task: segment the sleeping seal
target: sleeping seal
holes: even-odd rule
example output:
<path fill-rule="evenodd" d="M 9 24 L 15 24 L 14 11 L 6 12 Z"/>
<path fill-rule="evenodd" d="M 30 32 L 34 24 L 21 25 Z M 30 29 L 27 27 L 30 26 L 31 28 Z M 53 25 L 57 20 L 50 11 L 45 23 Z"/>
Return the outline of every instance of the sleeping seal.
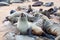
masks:
<path fill-rule="evenodd" d="M 45 30 L 49 33 L 54 34 L 52 35 L 59 36 L 60 34 L 60 28 L 59 30 L 60 26 L 59 23 L 56 23 L 50 20 L 45 20 L 44 25 Z"/>

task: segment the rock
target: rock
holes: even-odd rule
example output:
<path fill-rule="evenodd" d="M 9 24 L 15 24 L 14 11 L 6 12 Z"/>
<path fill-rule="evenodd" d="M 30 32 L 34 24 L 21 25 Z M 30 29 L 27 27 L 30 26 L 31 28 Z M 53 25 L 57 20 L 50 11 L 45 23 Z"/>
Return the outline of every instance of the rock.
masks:
<path fill-rule="evenodd" d="M 43 37 L 36 37 L 36 40 L 51 40 L 49 38 Z"/>
<path fill-rule="evenodd" d="M 12 33 L 8 33 L 5 37 L 5 40 L 36 40 L 32 37 L 31 37 L 23 35 L 16 35 Z"/>
<path fill-rule="evenodd" d="M 54 39 L 56 40 L 60 40 L 60 36 L 58 36 Z"/>
<path fill-rule="evenodd" d="M 20 34 L 19 30 L 15 27 L 17 27 L 17 25 L 13 25 L 10 21 L 5 21 L 3 24 L 4 27 L 6 27 L 5 31 L 6 30 L 10 32 L 12 32 L 16 34 Z"/>
<path fill-rule="evenodd" d="M 11 0 L 12 3 L 20 3 L 24 2 L 24 0 Z"/>
<path fill-rule="evenodd" d="M 9 4 L 5 2 L 0 2 L 0 6 L 9 6 Z"/>
<path fill-rule="evenodd" d="M 49 3 L 45 3 L 44 6 L 49 7 L 54 5 L 54 3 L 52 2 L 47 2 Z"/>
<path fill-rule="evenodd" d="M 36 40 L 34 38 L 27 36 L 21 35 L 17 35 L 15 36 L 16 40 Z"/>
<path fill-rule="evenodd" d="M 58 13 L 53 14 L 56 16 L 60 16 L 60 13 L 56 12 Z"/>
<path fill-rule="evenodd" d="M 36 2 L 31 6 L 36 7 L 43 5 L 43 2 L 39 1 L 37 2 Z"/>
<path fill-rule="evenodd" d="M 26 35 L 16 35 L 13 33 L 7 33 L 5 36 L 6 40 L 50 40 L 49 38 L 43 37 L 34 36 L 36 37 L 30 37 Z"/>
<path fill-rule="evenodd" d="M 4 2 L 10 4 L 10 1 L 12 0 L 0 0 L 0 2 Z"/>
<path fill-rule="evenodd" d="M 40 0 L 31 0 L 34 2 L 38 1 Z"/>
<path fill-rule="evenodd" d="M 13 32 L 9 32 L 4 35 L 5 40 L 15 40 L 15 34 Z"/>

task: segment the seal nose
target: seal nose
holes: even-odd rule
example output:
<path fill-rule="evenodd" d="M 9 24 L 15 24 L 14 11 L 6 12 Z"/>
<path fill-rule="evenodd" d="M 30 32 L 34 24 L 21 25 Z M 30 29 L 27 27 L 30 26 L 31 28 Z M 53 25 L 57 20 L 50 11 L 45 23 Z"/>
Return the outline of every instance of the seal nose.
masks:
<path fill-rule="evenodd" d="M 21 17 L 25 16 L 24 15 L 24 13 L 21 13 Z"/>

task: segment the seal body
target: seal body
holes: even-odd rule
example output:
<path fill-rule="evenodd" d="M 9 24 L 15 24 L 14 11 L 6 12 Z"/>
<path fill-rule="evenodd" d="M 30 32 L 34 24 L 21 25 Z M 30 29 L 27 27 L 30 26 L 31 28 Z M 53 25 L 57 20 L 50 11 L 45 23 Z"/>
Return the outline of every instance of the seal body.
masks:
<path fill-rule="evenodd" d="M 24 16 L 20 16 L 18 19 L 17 27 L 22 34 L 26 34 L 28 29 L 29 29 L 28 21 L 27 20 L 27 16 L 25 14 L 21 14 Z"/>
<path fill-rule="evenodd" d="M 59 33 L 60 30 L 59 27 L 60 29 L 60 25 L 57 23 L 53 22 L 50 20 L 45 20 L 44 25 L 44 27 L 47 32 L 56 36 L 60 35 L 60 31 Z"/>

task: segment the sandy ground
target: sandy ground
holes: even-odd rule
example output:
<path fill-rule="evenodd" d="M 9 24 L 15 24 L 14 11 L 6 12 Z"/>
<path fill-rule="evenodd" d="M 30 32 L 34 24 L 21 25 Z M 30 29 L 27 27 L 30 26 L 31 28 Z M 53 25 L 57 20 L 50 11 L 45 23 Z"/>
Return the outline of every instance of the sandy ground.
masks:
<path fill-rule="evenodd" d="M 14 3 L 9 6 L 0 7 L 0 40 L 3 40 L 3 35 L 8 31 L 7 28 L 2 26 L 3 25 L 2 22 L 3 21 L 5 17 L 9 15 L 9 11 L 16 8 L 17 6 L 21 6 L 24 5 L 22 6 L 26 5 L 26 6 L 30 4 L 33 4 L 33 2 L 27 2 L 23 3 Z M 47 2 L 53 1 L 55 5 L 51 7 L 54 7 L 55 6 L 59 7 L 60 5 L 60 0 L 40 0 L 44 2 L 44 3 Z M 35 9 L 41 8 L 45 9 L 49 9 L 50 7 L 47 7 L 42 6 L 38 7 L 35 7 Z M 6 30 L 5 31 L 5 29 L 6 29 Z M 2 32 L 2 30 L 3 30 L 3 31 Z"/>

